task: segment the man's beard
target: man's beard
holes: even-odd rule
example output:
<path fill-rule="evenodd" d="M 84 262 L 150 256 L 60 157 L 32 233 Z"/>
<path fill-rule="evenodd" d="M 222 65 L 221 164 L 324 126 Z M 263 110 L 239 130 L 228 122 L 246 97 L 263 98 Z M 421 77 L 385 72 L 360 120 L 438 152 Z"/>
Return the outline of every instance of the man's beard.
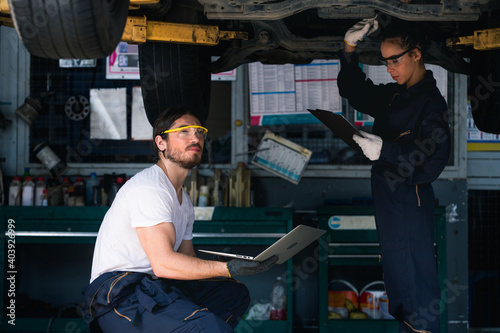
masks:
<path fill-rule="evenodd" d="M 201 162 L 201 157 L 196 156 L 195 154 L 192 160 L 182 160 L 180 156 L 181 156 L 180 152 L 174 152 L 173 154 L 168 146 L 167 149 L 166 149 L 162 152 L 164 157 L 168 160 L 185 169 L 186 169 L 190 170 L 196 166 Z M 192 145 L 198 147 L 202 148 L 198 145 Z M 191 147 L 192 146 L 185 148 L 187 149 Z"/>

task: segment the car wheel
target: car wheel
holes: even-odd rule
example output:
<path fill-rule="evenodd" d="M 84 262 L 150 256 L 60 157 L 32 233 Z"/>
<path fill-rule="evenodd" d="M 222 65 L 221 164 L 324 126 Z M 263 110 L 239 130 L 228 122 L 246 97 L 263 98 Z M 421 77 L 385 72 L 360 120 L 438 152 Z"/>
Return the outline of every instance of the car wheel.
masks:
<path fill-rule="evenodd" d="M 169 107 L 185 105 L 191 107 L 197 112 L 201 122 L 204 123 L 208 116 L 211 86 L 210 57 L 203 46 L 147 42 L 139 46 L 139 58 L 140 78 L 145 110 L 149 121 L 152 125 L 160 113 Z"/>
<path fill-rule="evenodd" d="M 62 58 L 77 59 L 103 58 L 112 53 L 120 40 L 125 26 L 128 13 L 129 0 L 52 0 L 48 1 L 34 0 L 9 0 L 9 6 L 14 25 L 19 36 L 30 53 L 40 57 L 56 59 Z"/>

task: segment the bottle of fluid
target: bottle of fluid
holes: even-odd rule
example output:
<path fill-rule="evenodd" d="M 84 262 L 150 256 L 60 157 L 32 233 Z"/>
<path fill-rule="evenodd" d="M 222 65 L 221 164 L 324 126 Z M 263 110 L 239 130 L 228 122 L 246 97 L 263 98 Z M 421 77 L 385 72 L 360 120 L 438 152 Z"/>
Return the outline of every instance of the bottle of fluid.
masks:
<path fill-rule="evenodd" d="M 273 285 L 271 293 L 271 303 L 270 320 L 286 320 L 286 309 L 287 299 L 286 286 L 281 277 L 277 277 L 277 278 Z"/>
<path fill-rule="evenodd" d="M 203 207 L 204 207 L 208 206 L 209 192 L 209 187 L 205 185 L 201 185 L 203 186 L 200 186 L 200 191 L 198 201 L 198 206 Z"/>
<path fill-rule="evenodd" d="M 46 190 L 47 188 L 45 180 L 43 177 L 38 177 L 36 182 L 35 185 L 35 192 L 34 205 L 37 206 L 41 206 L 42 204 L 42 200 L 44 196 L 44 190 L 45 192 L 45 197 L 46 195 Z"/>
<path fill-rule="evenodd" d="M 62 186 L 63 185 L 59 184 L 59 181 L 53 178 L 51 178 L 47 180 L 47 205 L 50 206 L 58 206 L 63 205 L 63 195 Z"/>
<path fill-rule="evenodd" d="M 23 181 L 22 196 L 22 206 L 33 206 L 34 204 L 34 199 L 35 185 L 31 176 L 26 176 L 24 183 Z"/>
<path fill-rule="evenodd" d="M 83 177 L 77 177 L 74 184 L 73 185 L 74 190 L 73 192 L 74 200 L 74 206 L 85 206 L 85 199 L 86 195 L 84 179 Z"/>
<path fill-rule="evenodd" d="M 119 189 L 118 180 L 118 178 L 124 179 L 120 177 L 117 178 L 113 178 L 108 192 L 107 199 L 107 205 L 110 206 L 114 200 L 117 193 Z"/>
<path fill-rule="evenodd" d="M 21 177 L 17 176 L 15 176 L 11 182 L 9 188 L 9 199 L 8 204 L 11 206 L 20 206 L 21 204 Z"/>
<path fill-rule="evenodd" d="M 96 188 L 98 189 L 100 183 L 98 179 L 96 178 L 96 174 L 95 172 L 91 172 L 90 176 L 91 177 L 87 179 L 86 185 L 85 183 L 86 189 L 86 205 L 88 206 L 92 206 L 96 205 L 93 200 L 94 196 L 94 191 L 96 191 L 95 187 Z"/>
<path fill-rule="evenodd" d="M 47 189 L 44 189 L 42 193 L 41 207 L 42 206 L 48 206 L 48 200 Z"/>
<path fill-rule="evenodd" d="M 106 191 L 104 184 L 104 178 L 101 178 L 100 183 L 100 200 L 101 206 L 106 206 L 107 204 L 108 198 L 108 194 Z"/>
<path fill-rule="evenodd" d="M 63 199 L 63 203 L 66 207 L 68 204 L 68 199 L 70 191 L 70 187 L 72 187 L 71 181 L 69 177 L 65 177 L 63 178 L 62 189 Z"/>
<path fill-rule="evenodd" d="M 118 188 L 121 188 L 121 185 L 122 187 L 125 181 L 123 177 L 117 177 L 116 179 L 118 186 Z"/>

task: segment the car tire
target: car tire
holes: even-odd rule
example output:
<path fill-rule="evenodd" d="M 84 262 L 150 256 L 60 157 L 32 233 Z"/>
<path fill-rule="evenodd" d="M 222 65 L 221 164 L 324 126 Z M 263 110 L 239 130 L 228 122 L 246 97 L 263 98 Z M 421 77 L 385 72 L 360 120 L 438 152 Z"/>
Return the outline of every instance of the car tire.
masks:
<path fill-rule="evenodd" d="M 145 110 L 149 121 L 153 125 L 159 114 L 168 108 L 174 106 L 189 106 L 197 113 L 202 124 L 207 120 L 209 108 L 211 85 L 210 56 L 203 46 L 163 43 L 147 42 L 139 46 L 139 58 L 140 78 Z"/>
<path fill-rule="evenodd" d="M 129 0 L 20 0 L 9 0 L 9 6 L 14 25 L 19 36 L 30 53 L 36 56 L 55 59 L 84 59 L 103 58 L 112 53 L 120 41 L 127 19 L 129 4 Z"/>

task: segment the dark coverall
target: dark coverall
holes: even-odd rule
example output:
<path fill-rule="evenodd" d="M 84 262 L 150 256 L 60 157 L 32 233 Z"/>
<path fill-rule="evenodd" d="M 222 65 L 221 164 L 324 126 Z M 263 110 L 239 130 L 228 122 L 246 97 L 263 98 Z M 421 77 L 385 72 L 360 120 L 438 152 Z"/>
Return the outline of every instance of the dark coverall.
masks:
<path fill-rule="evenodd" d="M 341 70 L 338 76 L 338 87 L 341 96 L 347 98 L 353 108 L 374 117 L 373 134 L 380 136 L 383 140 L 380 158 L 374 162 L 371 171 L 371 187 L 374 205 L 376 223 L 380 244 L 385 286 L 389 302 L 389 311 L 400 323 L 400 332 L 439 332 L 440 292 L 434 246 L 434 221 L 435 199 L 431 183 L 440 175 L 449 160 L 450 150 L 450 132 L 447 120 L 447 106 L 445 101 L 437 87 L 431 71 L 427 71 L 424 79 L 409 88 L 395 83 L 376 85 L 360 70 L 358 54 L 339 52 L 341 63 Z"/>
<path fill-rule="evenodd" d="M 245 312 L 250 302 L 249 292 L 246 286 L 233 279 L 215 279 L 184 281 L 154 278 L 147 274 L 132 272 L 110 272 L 101 275 L 90 284 L 83 289 L 84 302 L 83 307 L 83 312 L 91 333 L 98 332 L 116 332 L 120 333 L 139 332 L 155 333 L 178 332 L 232 332 Z"/>

